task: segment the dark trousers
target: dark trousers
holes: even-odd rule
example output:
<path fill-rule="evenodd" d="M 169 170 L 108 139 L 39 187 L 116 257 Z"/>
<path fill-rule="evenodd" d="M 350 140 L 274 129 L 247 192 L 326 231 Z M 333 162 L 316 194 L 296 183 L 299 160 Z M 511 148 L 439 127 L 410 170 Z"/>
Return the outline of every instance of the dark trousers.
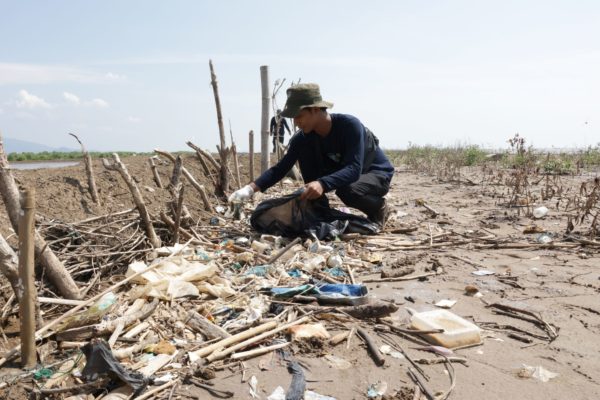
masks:
<path fill-rule="evenodd" d="M 388 193 L 390 185 L 390 179 L 386 176 L 380 173 L 372 172 L 368 172 L 360 176 L 359 180 L 349 185 L 336 190 L 336 194 L 347 206 L 355 208 L 365 213 L 369 219 L 373 219 L 384 204 L 383 196 Z"/>
<path fill-rule="evenodd" d="M 277 143 L 276 145 L 277 138 L 282 145 L 284 144 L 284 136 L 283 132 L 279 135 L 273 135 L 272 139 L 273 147 L 273 153 L 276 153 L 277 149 L 277 145 Z"/>

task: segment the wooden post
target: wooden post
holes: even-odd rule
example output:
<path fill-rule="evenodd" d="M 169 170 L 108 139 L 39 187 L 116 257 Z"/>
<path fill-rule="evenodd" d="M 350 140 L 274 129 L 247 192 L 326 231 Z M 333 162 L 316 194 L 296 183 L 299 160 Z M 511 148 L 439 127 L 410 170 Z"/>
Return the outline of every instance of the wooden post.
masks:
<path fill-rule="evenodd" d="M 249 177 L 251 182 L 254 182 L 254 134 L 252 130 L 250 130 L 249 135 Z"/>
<path fill-rule="evenodd" d="M 93 172 L 93 166 L 91 157 L 89 153 L 83 144 L 78 137 L 72 133 L 68 134 L 72 136 L 77 140 L 81 147 L 82 152 L 88 180 L 88 189 L 93 200 L 95 204 L 100 204 L 97 188 Z"/>
<path fill-rule="evenodd" d="M 34 254 L 35 250 L 34 241 L 35 195 L 35 190 L 31 188 L 23 192 L 23 212 L 20 219 L 19 228 L 19 273 L 23 286 L 23 294 L 19 303 L 20 319 L 21 361 L 23 368 L 30 369 L 35 367 L 37 360 L 35 342 L 36 321 L 35 314 L 37 297 L 37 293 L 34 280 Z"/>
<path fill-rule="evenodd" d="M 163 188 L 163 187 L 160 176 L 158 172 L 157 167 L 154 161 L 154 157 L 149 157 L 149 161 L 151 169 L 153 174 L 154 180 L 158 188 Z"/>
<path fill-rule="evenodd" d="M 211 77 L 211 83 L 215 100 L 218 124 L 220 141 L 220 145 L 218 148 L 220 159 L 219 183 L 216 189 L 216 194 L 222 197 L 226 197 L 226 193 L 229 189 L 230 184 L 228 166 L 228 158 L 231 149 L 226 146 L 226 141 L 219 94 L 218 91 L 218 85 L 216 76 L 213 65 L 212 60 L 209 60 L 209 64 Z"/>
<path fill-rule="evenodd" d="M 262 104 L 261 129 L 261 173 L 264 173 L 270 166 L 269 139 L 269 123 L 270 101 L 269 78 L 269 71 L 268 66 L 260 66 L 261 80 Z"/>

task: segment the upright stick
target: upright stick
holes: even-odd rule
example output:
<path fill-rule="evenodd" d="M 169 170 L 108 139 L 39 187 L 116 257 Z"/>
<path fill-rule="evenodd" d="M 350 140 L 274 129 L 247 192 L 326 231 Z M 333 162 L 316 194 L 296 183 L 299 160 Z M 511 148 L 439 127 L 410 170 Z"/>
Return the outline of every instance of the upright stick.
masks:
<path fill-rule="evenodd" d="M 252 130 L 249 133 L 249 178 L 252 183 L 254 180 L 254 134 Z"/>
<path fill-rule="evenodd" d="M 154 180 L 158 188 L 163 188 L 161 179 L 157 169 L 157 167 L 154 161 L 154 157 L 149 157 L 149 161 L 151 169 L 153 174 Z"/>
<path fill-rule="evenodd" d="M 23 213 L 20 219 L 19 228 L 19 273 L 23 286 L 23 295 L 19 304 L 20 316 L 21 362 L 23 367 L 29 369 L 35 367 L 37 359 L 36 358 L 35 335 L 36 328 L 35 315 L 37 295 L 34 279 L 34 245 L 35 191 L 32 187 L 23 193 Z"/>
<path fill-rule="evenodd" d="M 226 147 L 226 141 L 220 99 L 216 74 L 215 74 L 212 60 L 209 60 L 209 64 L 211 77 L 211 83 L 215 100 L 218 124 L 220 141 L 220 145 L 218 148 L 221 162 L 219 174 L 219 184 L 217 188 L 217 196 L 225 196 L 225 194 L 229 189 L 228 159 L 230 152 L 230 148 Z"/>
<path fill-rule="evenodd" d="M 261 80 L 262 104 L 261 131 L 261 173 L 264 173 L 270 166 L 269 139 L 269 123 L 270 101 L 269 78 L 269 71 L 268 66 L 260 66 Z"/>
<path fill-rule="evenodd" d="M 70 132 L 69 135 L 73 136 L 80 144 L 86 170 L 88 181 L 88 189 L 93 200 L 95 204 L 100 204 L 98 193 L 93 171 L 93 165 L 91 157 L 89 153 L 81 141 L 78 136 Z"/>

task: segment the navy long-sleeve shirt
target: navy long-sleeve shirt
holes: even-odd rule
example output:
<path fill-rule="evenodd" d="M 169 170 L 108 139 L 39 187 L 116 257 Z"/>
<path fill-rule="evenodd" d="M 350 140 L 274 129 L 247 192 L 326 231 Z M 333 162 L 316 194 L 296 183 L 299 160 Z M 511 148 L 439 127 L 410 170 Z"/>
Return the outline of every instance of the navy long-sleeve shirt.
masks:
<path fill-rule="evenodd" d="M 314 132 L 306 133 L 301 131 L 292 137 L 290 141 L 288 151 L 278 163 L 263 173 L 254 183 L 264 192 L 282 179 L 298 160 L 302 177 L 306 183 L 317 180 L 321 182 L 325 191 L 328 192 L 348 185 L 358 180 L 362 173 L 373 172 L 380 173 L 391 179 L 395 170 L 380 148 L 376 143 L 373 154 L 365 154 L 365 143 L 369 138 L 366 128 L 356 117 L 344 114 L 330 114 L 332 122 L 331 132 L 324 138 Z"/>

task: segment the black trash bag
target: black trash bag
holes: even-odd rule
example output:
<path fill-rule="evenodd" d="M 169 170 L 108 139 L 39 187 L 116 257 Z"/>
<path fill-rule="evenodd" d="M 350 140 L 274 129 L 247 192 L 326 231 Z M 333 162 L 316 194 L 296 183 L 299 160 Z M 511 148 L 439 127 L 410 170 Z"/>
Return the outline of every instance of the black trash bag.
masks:
<path fill-rule="evenodd" d="M 297 361 L 289 361 L 287 365 L 288 372 L 292 375 L 292 381 L 286 393 L 285 400 L 303 400 L 306 387 L 306 383 L 304 373 L 302 368 Z"/>
<path fill-rule="evenodd" d="M 82 376 L 86 382 L 94 381 L 100 377 L 106 375 L 114 379 L 117 379 L 130 386 L 134 392 L 134 397 L 138 395 L 145 390 L 149 383 L 149 379 L 141 373 L 133 371 L 129 371 L 121 365 L 114 356 L 110 347 L 106 341 L 102 339 L 92 339 L 89 343 L 85 344 L 81 349 L 86 358 L 86 364 L 82 372 Z"/>
<path fill-rule="evenodd" d="M 308 236 L 316 236 L 319 240 L 326 239 L 333 239 L 343 233 L 358 233 L 367 235 L 379 233 L 379 226 L 365 218 L 330 208 L 328 200 L 326 196 L 310 201 L 302 201 L 298 198 L 304 189 L 299 189 L 293 193 L 282 197 L 264 201 L 259 204 L 251 215 L 250 223 L 257 232 L 287 237 Z"/>

